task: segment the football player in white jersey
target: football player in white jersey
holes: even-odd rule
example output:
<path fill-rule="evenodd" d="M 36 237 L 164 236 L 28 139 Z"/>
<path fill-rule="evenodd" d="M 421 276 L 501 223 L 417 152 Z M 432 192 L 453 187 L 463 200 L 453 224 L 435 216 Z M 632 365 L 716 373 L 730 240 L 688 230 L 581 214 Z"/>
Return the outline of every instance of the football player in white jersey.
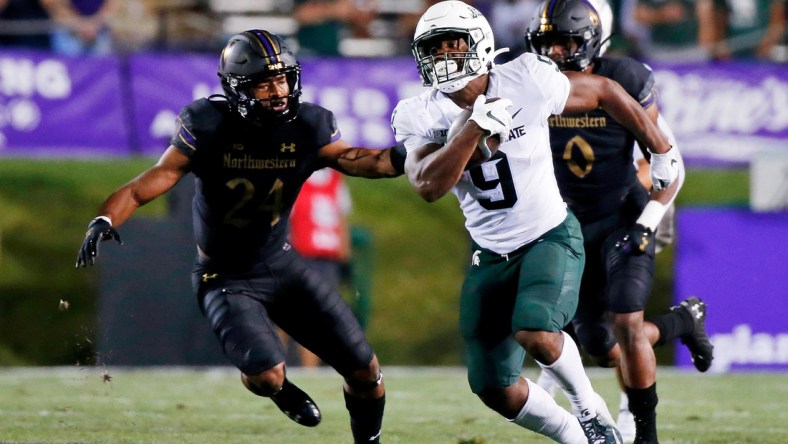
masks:
<path fill-rule="evenodd" d="M 487 406 L 516 424 L 560 442 L 616 443 L 621 439 L 601 398 L 595 393 L 584 370 L 576 344 L 561 329 L 573 318 L 585 258 L 579 224 L 561 198 L 553 171 L 547 119 L 565 111 L 578 112 L 602 107 L 631 131 L 655 156 L 650 171 L 657 187 L 667 187 L 679 174 L 671 163 L 672 153 L 667 139 L 636 102 L 618 84 L 606 78 L 578 73 L 562 73 L 549 58 L 527 53 L 506 64 L 494 66 L 495 49 L 491 27 L 479 11 L 460 1 L 444 1 L 430 7 L 418 22 L 412 47 L 424 84 L 434 89 L 400 102 L 392 114 L 392 125 L 398 142 L 404 143 L 408 152 L 404 169 L 413 187 L 426 201 L 434 201 L 451 191 L 459 200 L 475 250 L 461 293 L 460 328 L 465 340 L 470 388 Z M 526 351 L 561 384 L 571 403 L 573 415 L 559 406 L 544 390 L 519 376 Z M 448 141 L 448 129 L 466 107 L 471 109 L 471 116 Z M 499 146 L 491 142 L 493 135 L 501 139 Z M 484 163 L 470 161 L 481 156 Z"/>

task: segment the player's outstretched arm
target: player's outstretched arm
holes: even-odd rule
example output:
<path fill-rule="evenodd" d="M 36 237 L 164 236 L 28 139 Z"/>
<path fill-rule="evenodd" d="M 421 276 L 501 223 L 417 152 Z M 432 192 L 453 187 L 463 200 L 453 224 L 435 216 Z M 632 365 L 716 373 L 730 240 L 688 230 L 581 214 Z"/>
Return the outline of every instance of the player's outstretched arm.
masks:
<path fill-rule="evenodd" d="M 564 111 L 569 113 L 589 111 L 601 107 L 620 123 L 632 132 L 641 144 L 645 146 L 652 153 L 651 174 L 655 190 L 660 190 L 669 186 L 678 177 L 678 156 L 677 151 L 671 150 L 671 146 L 667 138 L 638 103 L 616 82 L 604 77 L 576 72 L 565 72 L 570 81 L 571 89 Z"/>
<path fill-rule="evenodd" d="M 383 149 L 374 149 L 359 147 L 351 147 L 349 143 L 341 139 L 321 147 L 319 156 L 324 159 L 329 166 L 347 175 L 368 178 L 383 178 L 398 177 L 404 173 L 405 150 L 403 146 L 399 145 Z"/>
<path fill-rule="evenodd" d="M 174 147 L 170 146 L 155 165 L 145 171 L 110 195 L 100 208 L 97 217 L 90 222 L 85 238 L 79 251 L 76 266 L 82 266 L 93 265 L 98 254 L 100 241 L 113 239 L 122 244 L 119 234 L 115 228 L 119 226 L 127 220 L 137 208 L 165 193 L 177 183 L 189 170 L 189 158 Z"/>
<path fill-rule="evenodd" d="M 608 78 L 591 74 L 569 71 L 564 72 L 570 80 L 571 87 L 570 94 L 564 109 L 564 113 L 574 113 L 591 111 L 600 107 L 633 133 L 639 141 L 653 153 L 667 153 L 671 147 L 666 136 L 659 129 L 655 123 L 637 101 L 632 98 L 618 83 Z"/>

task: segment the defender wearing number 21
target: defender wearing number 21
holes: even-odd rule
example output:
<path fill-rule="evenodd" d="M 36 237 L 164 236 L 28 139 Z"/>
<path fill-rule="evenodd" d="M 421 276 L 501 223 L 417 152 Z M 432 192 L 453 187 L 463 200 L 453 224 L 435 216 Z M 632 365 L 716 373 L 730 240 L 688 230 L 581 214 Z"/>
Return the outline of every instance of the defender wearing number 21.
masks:
<path fill-rule="evenodd" d="M 474 249 L 460 298 L 460 329 L 465 341 L 469 383 L 472 391 L 489 407 L 515 424 L 563 443 L 617 443 L 621 440 L 602 398 L 592 389 L 573 339 L 561 331 L 575 315 L 584 260 L 583 240 L 579 224 L 562 199 L 553 170 L 547 118 L 563 112 L 582 112 L 602 108 L 632 132 L 653 153 L 667 153 L 671 148 L 668 141 L 638 103 L 617 83 L 603 77 L 573 72 L 562 73 L 548 57 L 528 53 L 498 67 L 492 62 L 497 54 L 490 25 L 478 10 L 460 1 L 444 1 L 431 6 L 419 20 L 411 48 L 425 85 L 434 89 L 400 102 L 391 117 L 396 139 L 406 146 L 405 172 L 414 189 L 427 201 L 434 201 L 451 191 L 459 200 Z M 556 379 L 569 397 L 572 413 L 562 408 L 545 391 L 520 375 L 526 351 Z M 671 170 L 653 170 L 656 179 L 667 186 L 677 177 Z M 465 122 L 456 121 L 467 108 L 470 115 Z M 500 146 L 490 140 L 494 134 L 500 139 Z"/>
<path fill-rule="evenodd" d="M 356 319 L 335 288 L 312 270 L 287 242 L 289 213 L 303 184 L 313 172 L 328 166 L 350 175 L 374 178 L 401 176 L 405 150 L 354 148 L 341 138 L 333 113 L 317 105 L 299 101 L 301 66 L 281 37 L 263 30 L 251 30 L 231 37 L 221 55 L 218 72 L 225 95 L 198 99 L 181 110 L 176 133 L 158 163 L 113 193 L 99 209 L 98 216 L 91 222 L 77 260 L 77 267 L 94 263 L 101 240 L 120 239 L 116 228 L 128 219 L 138 207 L 162 195 L 189 173 L 195 175 L 196 191 L 193 200 L 193 217 L 198 256 L 191 280 L 201 310 L 210 323 L 226 357 L 240 370 L 243 384 L 256 395 L 270 398 L 289 418 L 305 426 L 317 426 L 322 416 L 313 400 L 286 378 L 285 351 L 275 329 L 276 325 L 344 376 L 344 395 L 355 443 L 379 443 L 384 407 L 384 388 L 379 364 Z"/>

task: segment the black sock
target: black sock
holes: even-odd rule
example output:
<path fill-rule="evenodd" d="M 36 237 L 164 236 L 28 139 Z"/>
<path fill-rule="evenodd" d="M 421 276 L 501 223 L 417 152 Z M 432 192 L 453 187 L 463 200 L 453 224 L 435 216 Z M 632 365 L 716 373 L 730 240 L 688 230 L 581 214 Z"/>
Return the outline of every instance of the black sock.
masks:
<path fill-rule="evenodd" d="M 655 346 L 659 346 L 664 344 L 673 339 L 693 333 L 694 325 L 692 317 L 687 310 L 679 309 L 665 314 L 647 318 L 646 320 L 654 324 L 658 329 L 660 336 Z"/>
<path fill-rule="evenodd" d="M 658 401 L 655 382 L 652 386 L 642 389 L 625 388 L 629 401 L 629 409 L 635 418 L 637 438 L 646 442 L 656 442 L 657 438 L 656 419 L 656 408 Z"/>
<path fill-rule="evenodd" d="M 373 399 L 363 399 L 344 393 L 346 407 L 350 415 L 351 428 L 355 444 L 368 443 L 380 443 L 380 438 L 385 402 L 385 395 L 379 398 Z"/>

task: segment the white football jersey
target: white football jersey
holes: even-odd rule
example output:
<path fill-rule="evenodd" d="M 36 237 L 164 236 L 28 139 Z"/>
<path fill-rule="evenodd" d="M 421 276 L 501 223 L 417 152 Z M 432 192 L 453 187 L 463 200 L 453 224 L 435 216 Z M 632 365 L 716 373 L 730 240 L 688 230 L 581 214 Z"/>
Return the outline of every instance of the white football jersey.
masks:
<path fill-rule="evenodd" d="M 514 105 L 507 110 L 513 115 L 512 127 L 507 141 L 501 144 L 496 154 L 481 166 L 464 172 L 452 191 L 457 197 L 466 219 L 466 227 L 474 241 L 482 247 L 500 254 L 506 254 L 536 239 L 562 222 L 567 214 L 566 205 L 561 197 L 554 173 L 547 121 L 550 115 L 562 112 L 569 94 L 570 82 L 547 57 L 526 53 L 512 61 L 495 67 L 490 72 L 486 97 L 510 98 Z M 448 96 L 436 90 L 431 90 L 411 98 L 400 101 L 392 115 L 392 124 L 397 142 L 403 142 L 409 152 L 430 143 L 445 144 L 448 130 L 461 110 Z"/>

